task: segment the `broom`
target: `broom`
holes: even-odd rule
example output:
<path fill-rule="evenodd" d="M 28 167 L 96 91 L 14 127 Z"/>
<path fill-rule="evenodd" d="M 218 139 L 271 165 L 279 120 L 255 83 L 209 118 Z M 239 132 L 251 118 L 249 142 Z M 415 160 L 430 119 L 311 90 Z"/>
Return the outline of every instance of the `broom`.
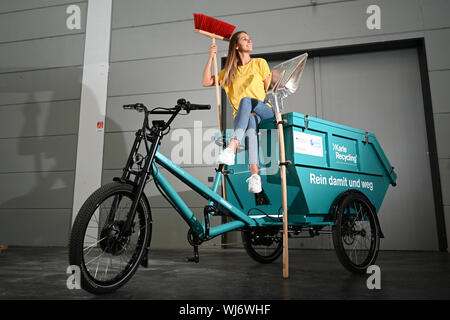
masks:
<path fill-rule="evenodd" d="M 216 39 L 227 41 L 231 40 L 230 39 L 232 34 L 236 27 L 235 26 L 211 17 L 207 16 L 203 14 L 194 13 L 194 32 L 202 34 L 212 39 L 212 44 L 215 44 Z M 221 135 L 222 133 L 221 108 L 220 93 L 218 81 L 218 70 L 217 59 L 216 54 L 213 58 L 214 62 L 215 83 L 216 91 L 216 96 L 218 112 L 219 128 Z M 223 196 L 226 200 L 225 177 L 222 174 L 222 188 Z"/>

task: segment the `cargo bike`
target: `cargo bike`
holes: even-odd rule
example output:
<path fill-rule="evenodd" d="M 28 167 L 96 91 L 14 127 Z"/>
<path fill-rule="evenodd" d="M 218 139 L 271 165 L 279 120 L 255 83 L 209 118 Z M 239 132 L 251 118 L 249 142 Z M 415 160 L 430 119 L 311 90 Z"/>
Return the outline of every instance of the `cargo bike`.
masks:
<path fill-rule="evenodd" d="M 199 262 L 198 245 L 230 231 L 240 230 L 245 248 L 250 257 L 261 263 L 273 263 L 283 252 L 283 236 L 316 236 L 323 232 L 331 232 L 337 256 L 345 268 L 354 273 L 364 273 L 376 260 L 382 233 L 377 215 L 389 184 L 396 185 L 396 176 L 374 134 L 351 128 L 298 113 L 286 113 L 279 120 L 267 119 L 259 124 L 262 192 L 254 195 L 248 193 L 245 179 L 249 174 L 245 151 L 238 153 L 238 160 L 234 166 L 219 165 L 211 188 L 206 186 L 159 151 L 164 136 L 168 134 L 172 122 L 179 114 L 187 114 L 195 110 L 208 110 L 211 106 L 194 104 L 180 98 L 172 109 L 159 107 L 149 110 L 142 103 L 123 105 L 124 109 L 142 112 L 144 116 L 142 128 L 138 130 L 121 177 L 117 177 L 94 192 L 83 204 L 73 224 L 69 246 L 69 263 L 80 268 L 81 287 L 89 292 L 100 294 L 115 291 L 129 280 L 140 265 L 147 267 L 152 231 L 151 205 L 143 189 L 151 180 L 160 192 L 188 224 L 187 240 L 194 247 L 194 255 L 189 261 Z M 277 111 L 282 100 L 296 89 L 302 70 L 281 64 L 278 82 L 267 96 Z M 199 220 L 170 184 L 156 164 L 162 167 L 207 200 L 202 221 Z M 286 169 L 287 205 L 287 229 L 283 228 L 283 217 L 280 169 L 283 165 Z M 280 161 L 278 140 L 273 138 L 280 132 L 273 128 L 283 125 L 283 135 L 285 142 L 285 157 Z M 221 224 L 214 226 L 210 224 L 211 216 L 227 216 Z M 226 142 L 231 130 L 225 130 L 217 140 L 218 145 Z M 218 194 L 223 176 L 226 184 L 226 199 Z M 167 120 L 149 120 L 150 115 L 171 115 Z M 145 147 L 145 154 L 138 153 L 142 142 Z"/>

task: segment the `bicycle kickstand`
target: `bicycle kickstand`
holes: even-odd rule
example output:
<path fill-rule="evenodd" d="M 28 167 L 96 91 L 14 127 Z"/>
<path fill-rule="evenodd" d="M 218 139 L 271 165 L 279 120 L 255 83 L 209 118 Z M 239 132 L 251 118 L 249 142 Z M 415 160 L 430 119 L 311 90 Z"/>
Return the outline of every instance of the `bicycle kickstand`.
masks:
<path fill-rule="evenodd" d="M 193 262 L 198 263 L 199 261 L 199 257 L 198 246 L 196 245 L 194 245 L 194 257 L 190 258 L 188 257 L 184 258 L 184 262 Z"/>

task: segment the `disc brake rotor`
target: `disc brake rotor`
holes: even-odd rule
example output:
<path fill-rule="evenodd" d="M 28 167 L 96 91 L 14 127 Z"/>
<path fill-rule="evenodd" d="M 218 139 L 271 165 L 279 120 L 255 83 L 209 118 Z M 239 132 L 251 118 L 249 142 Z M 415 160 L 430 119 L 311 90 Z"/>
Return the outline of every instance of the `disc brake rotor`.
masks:
<path fill-rule="evenodd" d="M 100 237 L 101 241 L 100 242 L 100 246 L 103 251 L 110 254 L 115 255 L 119 255 L 125 251 L 130 239 L 130 236 L 120 236 L 120 232 L 124 225 L 126 221 L 116 221 L 111 224 L 105 227 L 102 231 Z"/>

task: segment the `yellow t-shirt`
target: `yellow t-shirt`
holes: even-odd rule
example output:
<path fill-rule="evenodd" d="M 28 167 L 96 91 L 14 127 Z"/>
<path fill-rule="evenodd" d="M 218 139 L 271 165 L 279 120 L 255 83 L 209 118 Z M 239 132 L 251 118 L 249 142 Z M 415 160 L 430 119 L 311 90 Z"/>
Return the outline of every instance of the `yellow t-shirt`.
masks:
<path fill-rule="evenodd" d="M 266 94 L 266 89 L 264 86 L 264 81 L 271 72 L 267 62 L 262 58 L 253 58 L 250 62 L 245 65 L 237 67 L 233 82 L 230 86 L 223 86 L 222 82 L 224 73 L 224 70 L 220 71 L 218 75 L 219 84 L 223 87 L 234 110 L 232 115 L 235 117 L 238 110 L 241 99 L 245 97 L 253 98 L 264 101 Z"/>

